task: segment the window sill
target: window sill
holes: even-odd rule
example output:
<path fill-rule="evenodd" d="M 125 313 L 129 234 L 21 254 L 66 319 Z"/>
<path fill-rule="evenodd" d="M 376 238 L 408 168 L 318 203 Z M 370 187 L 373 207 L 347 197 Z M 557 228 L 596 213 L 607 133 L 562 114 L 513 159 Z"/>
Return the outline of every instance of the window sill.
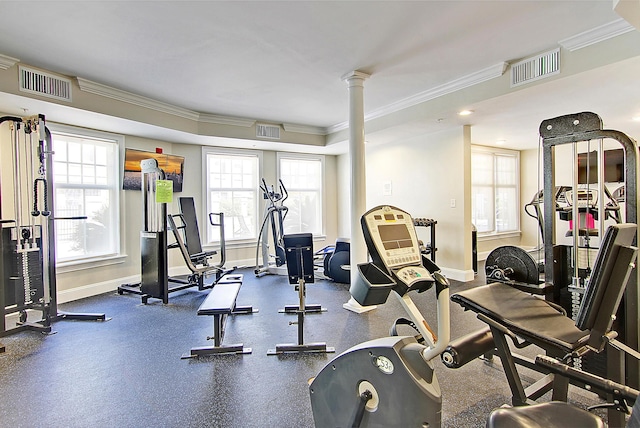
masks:
<path fill-rule="evenodd" d="M 503 239 L 514 238 L 521 238 L 521 231 L 517 231 L 505 232 L 494 233 L 478 234 L 477 238 L 479 242 L 482 241 L 486 241 Z"/>
<path fill-rule="evenodd" d="M 235 249 L 250 248 L 254 248 L 258 245 L 257 241 L 234 241 L 230 242 L 226 242 L 226 250 Z M 219 245 L 218 241 L 213 243 L 203 245 L 203 250 L 219 250 Z M 313 234 L 313 241 L 315 242 L 326 241 L 326 235 L 317 235 Z"/>
<path fill-rule="evenodd" d="M 77 271 L 99 267 L 124 263 L 127 257 L 126 253 L 118 255 L 101 258 L 96 258 L 81 260 L 77 260 L 57 263 L 56 266 L 57 273 L 64 273 Z"/>

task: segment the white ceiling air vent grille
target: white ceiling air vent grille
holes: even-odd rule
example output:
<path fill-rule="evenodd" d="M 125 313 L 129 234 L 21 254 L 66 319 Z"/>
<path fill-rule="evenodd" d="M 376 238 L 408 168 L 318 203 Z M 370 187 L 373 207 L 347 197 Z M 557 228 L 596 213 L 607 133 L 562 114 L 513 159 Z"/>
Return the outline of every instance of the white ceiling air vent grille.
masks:
<path fill-rule="evenodd" d="M 69 102 L 71 101 L 71 81 L 67 79 L 40 71 L 20 66 L 19 69 L 19 82 L 21 91 Z"/>
<path fill-rule="evenodd" d="M 256 124 L 256 136 L 261 138 L 276 139 L 280 139 L 280 126 L 276 125 Z"/>
<path fill-rule="evenodd" d="M 535 56 L 511 65 L 511 87 L 517 86 L 545 78 L 560 73 L 560 48 Z"/>

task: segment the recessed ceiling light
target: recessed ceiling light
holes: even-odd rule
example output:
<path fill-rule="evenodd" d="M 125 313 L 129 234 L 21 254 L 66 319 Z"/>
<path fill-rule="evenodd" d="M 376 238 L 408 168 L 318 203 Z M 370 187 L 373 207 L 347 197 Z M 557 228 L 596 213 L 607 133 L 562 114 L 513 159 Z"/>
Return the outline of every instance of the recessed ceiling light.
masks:
<path fill-rule="evenodd" d="M 496 145 L 502 145 L 506 144 L 506 140 L 502 139 L 500 140 L 498 140 L 496 141 Z"/>
<path fill-rule="evenodd" d="M 632 120 L 635 121 L 640 121 L 640 115 L 637 115 L 633 117 Z"/>
<path fill-rule="evenodd" d="M 465 116 L 470 115 L 474 112 L 471 110 L 463 110 L 458 113 L 461 116 Z"/>

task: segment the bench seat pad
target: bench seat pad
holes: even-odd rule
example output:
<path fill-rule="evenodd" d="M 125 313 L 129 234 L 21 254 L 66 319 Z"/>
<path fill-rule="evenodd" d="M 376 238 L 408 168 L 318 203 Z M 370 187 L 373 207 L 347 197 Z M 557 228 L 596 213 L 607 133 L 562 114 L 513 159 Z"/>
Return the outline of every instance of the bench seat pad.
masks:
<path fill-rule="evenodd" d="M 534 405 L 509 408 L 502 408 L 494 410 L 491 414 L 486 424 L 486 428 L 538 428 L 561 427 L 603 428 L 607 427 L 599 417 L 587 411 L 573 406 L 564 402 L 553 401 Z"/>
<path fill-rule="evenodd" d="M 451 300 L 472 311 L 483 314 L 498 323 L 505 326 L 519 337 L 544 348 L 548 345 L 559 347 L 565 352 L 570 352 L 582 346 L 588 339 L 589 331 L 584 331 L 577 328 L 573 320 L 554 309 L 543 300 L 528 293 L 516 289 L 506 284 L 500 283 L 493 283 L 457 293 L 451 296 Z"/>
<path fill-rule="evenodd" d="M 241 284 L 241 283 L 220 283 L 215 285 L 199 308 L 197 314 L 200 315 L 210 315 L 231 314 L 235 307 L 236 300 Z"/>

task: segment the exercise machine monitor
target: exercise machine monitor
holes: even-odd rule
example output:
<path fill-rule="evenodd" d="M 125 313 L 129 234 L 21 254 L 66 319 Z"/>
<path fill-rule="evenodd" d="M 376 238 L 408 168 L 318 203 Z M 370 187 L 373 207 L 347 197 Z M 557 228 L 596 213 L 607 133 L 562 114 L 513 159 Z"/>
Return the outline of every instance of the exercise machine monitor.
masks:
<path fill-rule="evenodd" d="M 430 273 L 423 265 L 423 258 L 419 248 L 418 240 L 412 218 L 409 214 L 397 208 L 390 206 L 382 206 L 373 209 L 364 214 L 361 219 L 366 243 L 371 255 L 374 264 L 384 268 L 400 281 L 394 289 L 398 294 L 402 295 L 411 290 L 417 290 L 422 291 L 430 287 L 433 283 L 433 279 Z"/>

